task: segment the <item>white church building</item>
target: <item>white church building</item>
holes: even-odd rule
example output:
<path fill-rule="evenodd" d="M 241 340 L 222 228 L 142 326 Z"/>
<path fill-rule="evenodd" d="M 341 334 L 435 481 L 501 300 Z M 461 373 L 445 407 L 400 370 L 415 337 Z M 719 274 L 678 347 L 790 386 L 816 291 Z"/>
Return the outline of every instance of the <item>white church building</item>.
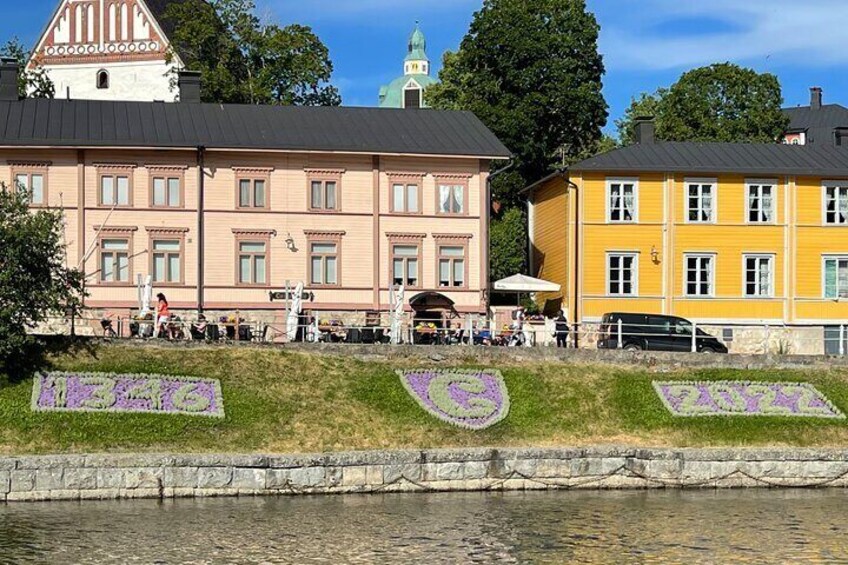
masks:
<path fill-rule="evenodd" d="M 172 85 L 174 75 L 172 71 L 184 68 L 183 62 L 171 45 L 168 35 L 171 30 L 162 24 L 167 6 L 184 0 L 61 0 L 34 50 L 30 65 L 41 65 L 55 85 L 56 98 L 135 101 L 176 101 L 179 89 Z"/>

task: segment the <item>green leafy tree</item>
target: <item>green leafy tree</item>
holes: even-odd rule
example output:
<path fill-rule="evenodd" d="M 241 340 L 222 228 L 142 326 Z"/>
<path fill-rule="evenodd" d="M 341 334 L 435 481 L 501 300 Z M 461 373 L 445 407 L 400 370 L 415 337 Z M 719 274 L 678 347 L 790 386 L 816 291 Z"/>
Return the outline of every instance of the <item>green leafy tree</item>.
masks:
<path fill-rule="evenodd" d="M 47 209 L 35 211 L 29 210 L 27 193 L 19 190 L 9 190 L 0 184 L 0 249 L 4 250 L 0 256 L 0 372 L 9 373 L 9 368 L 20 363 L 25 355 L 24 350 L 34 342 L 27 330 L 46 320 L 49 315 L 62 311 L 70 305 L 77 304 L 82 295 L 83 279 L 80 272 L 66 266 L 65 246 L 63 241 L 64 225 L 61 211 Z"/>
<path fill-rule="evenodd" d="M 446 54 L 439 84 L 431 86 L 426 93 L 429 104 L 436 108 L 469 110 L 475 113 L 515 154 L 515 173 L 499 177 L 493 184 L 495 198 L 507 206 L 517 205 L 521 202 L 520 189 L 552 172 L 561 162 L 582 154 L 601 140 L 601 129 L 607 121 L 607 106 L 602 94 L 603 61 L 597 46 L 599 26 L 593 14 L 587 11 L 585 0 L 485 0 L 482 9 L 476 13 L 458 52 Z"/>
<path fill-rule="evenodd" d="M 722 63 L 685 72 L 671 88 L 652 94 L 645 94 L 634 100 L 623 118 L 617 122 L 621 142 L 633 142 L 633 122 L 635 118 L 653 114 L 656 119 L 656 137 L 668 141 L 775 142 L 781 138 L 789 124 L 789 119 L 782 111 L 783 100 L 781 86 L 776 76 L 728 63 Z"/>
<path fill-rule="evenodd" d="M 192 0 L 168 5 L 164 17 L 175 29 L 172 39 L 187 68 L 200 71 L 202 75 L 201 97 L 206 102 L 292 105 L 340 105 L 341 99 L 338 90 L 329 83 L 333 70 L 328 49 L 309 27 L 298 25 L 281 26 L 262 23 L 257 15 L 253 0 Z"/>
<path fill-rule="evenodd" d="M 54 84 L 43 67 L 37 64 L 32 67 L 28 67 L 31 54 L 23 45 L 17 37 L 13 37 L 0 48 L 0 56 L 15 59 L 19 65 L 18 86 L 19 96 L 35 98 L 53 98 L 55 94 L 55 88 Z"/>
<path fill-rule="evenodd" d="M 526 265 L 527 236 L 525 215 L 520 208 L 514 207 L 507 210 L 498 218 L 492 218 L 490 229 L 491 261 L 491 276 L 493 281 L 502 279 L 518 273 L 524 272 Z"/>

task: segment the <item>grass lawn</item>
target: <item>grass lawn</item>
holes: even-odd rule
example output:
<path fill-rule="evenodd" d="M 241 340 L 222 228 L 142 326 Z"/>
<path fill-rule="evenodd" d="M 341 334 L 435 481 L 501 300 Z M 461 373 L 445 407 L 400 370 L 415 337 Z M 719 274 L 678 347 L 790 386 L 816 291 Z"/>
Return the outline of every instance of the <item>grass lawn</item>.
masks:
<path fill-rule="evenodd" d="M 420 368 L 420 364 L 392 364 L 266 349 L 229 348 L 185 349 L 109 346 L 53 355 L 49 359 L 50 370 L 138 373 L 155 373 L 216 378 L 221 380 L 227 417 L 223 420 L 148 414 L 35 413 L 30 410 L 32 382 L 28 377 L 0 387 L 0 454 L 61 452 L 150 451 L 187 452 L 268 452 L 283 453 L 386 448 L 574 446 L 602 444 L 649 446 L 848 446 L 848 421 L 748 417 L 701 419 L 675 419 L 667 412 L 651 386 L 651 380 L 737 380 L 803 381 L 813 383 L 841 409 L 848 414 L 848 371 L 768 371 L 710 370 L 660 374 L 616 367 L 550 363 L 501 366 L 511 397 L 511 412 L 504 421 L 484 432 L 465 431 L 443 423 L 423 412 L 405 391 L 394 371 L 399 368 Z"/>

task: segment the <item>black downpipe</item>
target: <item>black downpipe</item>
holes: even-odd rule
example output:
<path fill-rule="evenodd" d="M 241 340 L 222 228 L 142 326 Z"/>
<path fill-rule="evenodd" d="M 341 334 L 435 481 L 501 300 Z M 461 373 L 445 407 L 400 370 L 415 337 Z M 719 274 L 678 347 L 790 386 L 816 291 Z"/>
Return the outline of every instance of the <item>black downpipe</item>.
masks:
<path fill-rule="evenodd" d="M 198 313 L 203 313 L 204 309 L 204 267 L 205 259 L 204 255 L 205 241 L 204 210 L 205 194 L 205 146 L 197 146 L 198 185 L 197 235 L 197 255 L 198 259 L 197 268 L 197 305 Z"/>
<path fill-rule="evenodd" d="M 574 272 L 574 296 L 575 298 L 573 307 L 574 313 L 573 323 L 574 325 L 574 348 L 579 350 L 580 344 L 580 337 L 579 306 L 580 302 L 579 295 L 580 257 L 580 201 L 581 195 L 578 186 L 569 179 L 565 181 L 575 190 L 577 197 L 575 200 L 575 233 L 574 238 L 575 246 L 574 261 L 575 265 Z"/>

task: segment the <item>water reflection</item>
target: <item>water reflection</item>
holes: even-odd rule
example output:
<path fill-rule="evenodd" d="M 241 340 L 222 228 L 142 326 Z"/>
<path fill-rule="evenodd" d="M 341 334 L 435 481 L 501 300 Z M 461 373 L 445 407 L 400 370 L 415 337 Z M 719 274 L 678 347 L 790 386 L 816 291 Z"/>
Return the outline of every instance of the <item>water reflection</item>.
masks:
<path fill-rule="evenodd" d="M 196 500 L 59 503 L 0 506 L 0 563 L 398 563 L 427 562 L 442 563 L 725 563 L 848 562 L 848 493 L 841 491 L 796 491 L 670 492 L 578 492 L 414 495 Z"/>

